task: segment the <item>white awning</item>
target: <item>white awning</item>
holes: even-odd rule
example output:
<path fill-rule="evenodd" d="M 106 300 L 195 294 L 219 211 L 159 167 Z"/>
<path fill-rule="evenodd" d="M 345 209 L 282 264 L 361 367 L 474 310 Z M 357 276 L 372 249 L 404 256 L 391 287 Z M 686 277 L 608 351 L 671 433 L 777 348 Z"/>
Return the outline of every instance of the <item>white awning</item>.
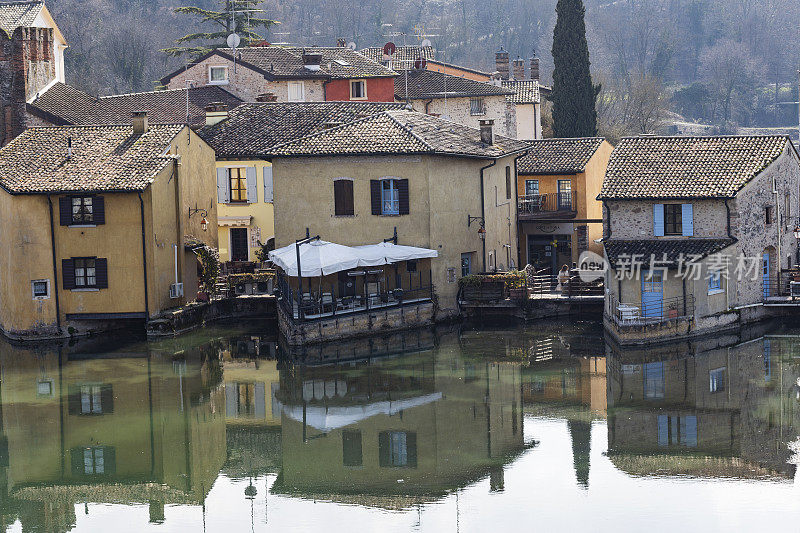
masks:
<path fill-rule="evenodd" d="M 248 226 L 251 224 L 252 216 L 248 215 L 244 215 L 242 216 L 218 216 L 218 224 L 220 227 L 231 226 Z"/>
<path fill-rule="evenodd" d="M 318 240 L 300 245 L 300 260 L 303 277 L 317 277 L 355 268 L 359 266 L 360 257 L 353 248 L 325 241 Z M 270 260 L 290 277 L 298 277 L 296 244 L 292 244 L 269 253 Z"/>
<path fill-rule="evenodd" d="M 438 256 L 438 252 L 435 250 L 417 247 L 401 245 L 397 245 L 387 242 L 383 242 L 377 244 L 360 246 L 354 247 L 361 258 L 362 264 L 359 266 L 371 266 L 395 263 L 396 262 L 413 260 L 425 258 L 434 258 Z"/>

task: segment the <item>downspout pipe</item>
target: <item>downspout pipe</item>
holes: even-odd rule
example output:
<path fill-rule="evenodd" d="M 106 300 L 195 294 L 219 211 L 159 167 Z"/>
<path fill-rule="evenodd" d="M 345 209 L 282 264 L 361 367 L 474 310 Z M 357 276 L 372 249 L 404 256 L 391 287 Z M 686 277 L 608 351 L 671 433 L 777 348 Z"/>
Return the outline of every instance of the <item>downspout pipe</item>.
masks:
<path fill-rule="evenodd" d="M 140 206 L 141 228 L 142 247 L 143 273 L 146 322 L 150 318 L 149 309 L 148 279 L 146 250 L 145 213 L 144 204 L 141 192 L 139 190 L 138 195 Z"/>
<path fill-rule="evenodd" d="M 59 334 L 61 331 L 60 310 L 59 287 L 56 252 L 54 228 L 54 219 L 51 195 L 47 194 L 49 213 L 51 243 L 53 274 L 53 278 L 54 282 L 52 291 L 53 290 L 56 312 L 56 323 Z"/>
<path fill-rule="evenodd" d="M 525 156 L 527 152 L 514 158 L 514 184 L 513 182 L 515 203 L 514 211 L 516 222 L 515 226 L 517 231 L 517 270 L 522 270 L 521 249 L 519 238 L 521 230 L 521 226 L 518 215 L 519 200 L 518 165 L 518 160 Z"/>
<path fill-rule="evenodd" d="M 485 207 L 484 188 L 485 180 L 484 171 L 487 169 L 496 165 L 497 161 L 496 159 L 491 161 L 491 163 L 480 168 L 480 185 L 481 207 L 481 216 L 482 224 L 485 230 Z M 482 243 L 482 271 L 486 273 L 486 245 L 485 234 Z"/>

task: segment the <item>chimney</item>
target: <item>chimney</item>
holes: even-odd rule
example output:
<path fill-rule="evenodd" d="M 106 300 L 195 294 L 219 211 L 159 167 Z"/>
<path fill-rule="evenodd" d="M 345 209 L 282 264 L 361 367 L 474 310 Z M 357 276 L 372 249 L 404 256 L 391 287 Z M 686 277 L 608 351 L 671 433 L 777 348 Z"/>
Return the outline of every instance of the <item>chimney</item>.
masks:
<path fill-rule="evenodd" d="M 499 72 L 501 78 L 506 80 L 509 79 L 509 56 L 508 52 L 501 47 L 499 51 L 496 52 L 496 71 Z"/>
<path fill-rule="evenodd" d="M 206 125 L 210 126 L 226 120 L 228 117 L 227 105 L 221 102 L 211 102 L 205 106 L 206 116 Z"/>
<path fill-rule="evenodd" d="M 519 57 L 513 61 L 513 76 L 515 80 L 523 80 L 525 76 L 525 69 L 524 60 Z"/>
<path fill-rule="evenodd" d="M 148 120 L 147 111 L 134 111 L 132 114 L 132 122 L 133 130 L 134 134 L 141 135 L 147 133 L 149 127 Z"/>
<path fill-rule="evenodd" d="M 276 102 L 277 100 L 277 96 L 273 93 L 268 93 L 262 93 L 257 96 L 256 97 L 256 102 Z"/>
<path fill-rule="evenodd" d="M 342 48 L 346 47 L 346 40 L 343 38 L 338 38 L 337 41 L 337 47 Z"/>
<path fill-rule="evenodd" d="M 480 128 L 480 134 L 481 142 L 488 145 L 493 145 L 493 128 L 494 120 L 488 119 L 490 120 L 479 120 Z"/>
<path fill-rule="evenodd" d="M 538 81 L 540 80 L 539 65 L 539 57 L 531 57 L 530 60 L 530 79 Z"/>

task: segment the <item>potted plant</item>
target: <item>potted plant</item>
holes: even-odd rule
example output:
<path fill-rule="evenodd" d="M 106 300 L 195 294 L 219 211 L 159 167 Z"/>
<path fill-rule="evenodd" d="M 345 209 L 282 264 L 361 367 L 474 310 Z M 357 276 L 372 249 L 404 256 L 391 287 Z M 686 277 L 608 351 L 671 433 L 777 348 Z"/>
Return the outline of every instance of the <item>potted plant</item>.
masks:
<path fill-rule="evenodd" d="M 219 251 L 206 245 L 199 248 L 195 251 L 201 263 L 200 288 L 197 295 L 197 301 L 208 302 L 211 296 L 215 293 L 217 280 L 220 270 L 219 255 Z"/>
<path fill-rule="evenodd" d="M 678 317 L 678 311 L 675 304 L 670 304 L 668 308 L 668 318 L 670 319 L 674 319 Z"/>

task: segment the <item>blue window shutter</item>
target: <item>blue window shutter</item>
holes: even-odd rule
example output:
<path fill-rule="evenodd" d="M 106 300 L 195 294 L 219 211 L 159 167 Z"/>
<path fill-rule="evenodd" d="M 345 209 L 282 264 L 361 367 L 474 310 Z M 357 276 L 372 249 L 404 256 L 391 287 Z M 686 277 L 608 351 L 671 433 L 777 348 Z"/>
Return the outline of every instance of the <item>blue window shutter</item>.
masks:
<path fill-rule="evenodd" d="M 257 173 L 255 167 L 247 167 L 246 170 L 247 192 L 247 199 L 248 203 L 258 203 L 257 186 Z"/>
<path fill-rule="evenodd" d="M 693 236 L 693 204 L 682 204 L 682 236 Z"/>
<path fill-rule="evenodd" d="M 664 236 L 664 204 L 654 204 L 654 236 Z"/>
<path fill-rule="evenodd" d="M 264 202 L 273 202 L 273 172 L 271 166 L 267 166 L 263 168 L 264 192 Z"/>
<path fill-rule="evenodd" d="M 228 180 L 228 170 L 225 168 L 216 168 L 217 175 L 218 203 L 222 204 L 230 202 L 230 188 Z"/>

